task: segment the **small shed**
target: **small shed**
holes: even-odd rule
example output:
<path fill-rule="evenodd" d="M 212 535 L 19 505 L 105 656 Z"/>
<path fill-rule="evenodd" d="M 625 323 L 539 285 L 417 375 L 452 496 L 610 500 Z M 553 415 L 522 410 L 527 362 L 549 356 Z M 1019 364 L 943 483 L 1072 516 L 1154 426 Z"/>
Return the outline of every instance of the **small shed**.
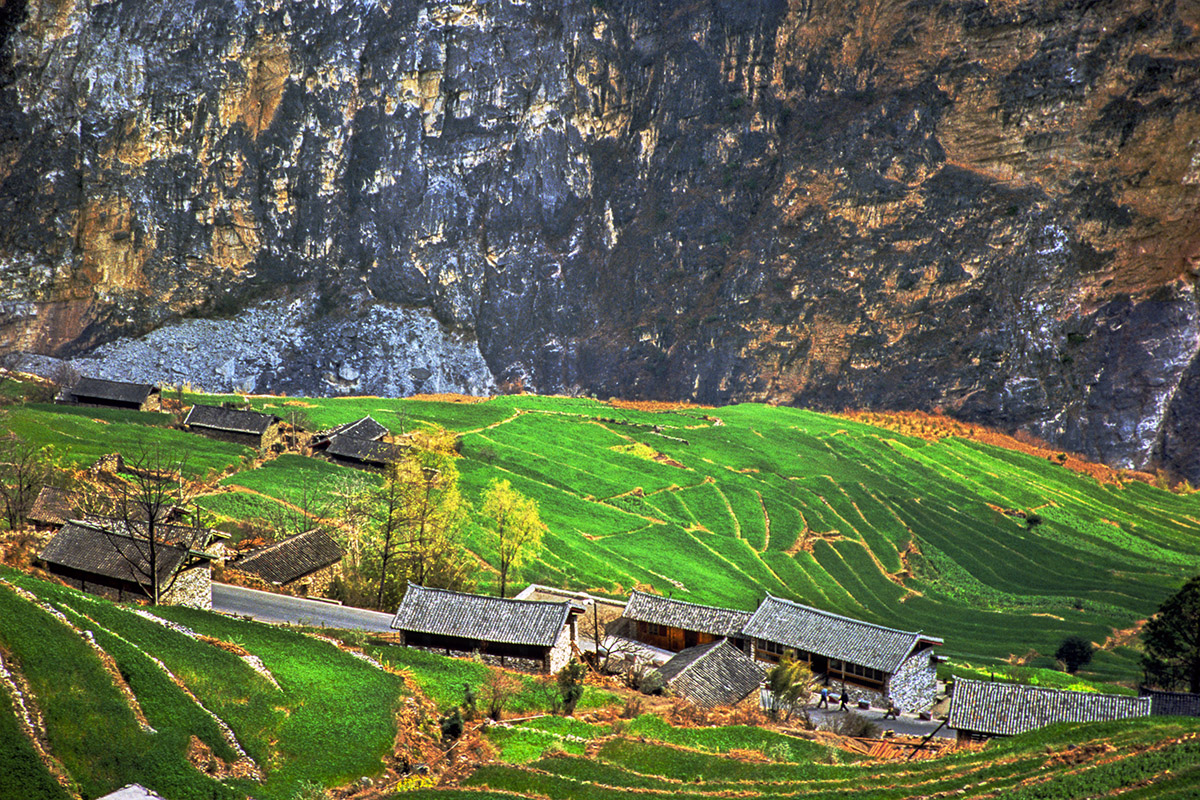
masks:
<path fill-rule="evenodd" d="M 960 741 L 1015 735 L 1060 722 L 1106 721 L 1148 716 L 1151 712 L 1151 698 L 1044 688 L 1020 684 L 978 681 L 955 678 L 947 726 L 956 731 Z"/>
<path fill-rule="evenodd" d="M 228 407 L 196 404 L 190 410 L 184 421 L 184 426 L 187 430 L 213 438 L 257 448 L 266 448 L 281 442 L 281 418 L 275 415 Z"/>
<path fill-rule="evenodd" d="M 668 651 L 677 652 L 699 645 L 726 638 L 735 647 L 742 648 L 744 641 L 742 629 L 751 616 L 751 612 L 697 604 L 662 597 L 634 590 L 622 615 L 628 622 L 625 634 L 636 640 Z"/>
<path fill-rule="evenodd" d="M 159 387 L 149 384 L 139 384 L 86 377 L 82 377 L 71 387 L 60 392 L 55 401 L 59 403 L 68 404 L 122 408 L 144 411 L 161 411 L 161 392 Z"/>
<path fill-rule="evenodd" d="M 1200 694 L 1156 690 L 1143 688 L 1140 692 L 1141 696 L 1151 698 L 1151 716 L 1183 716 L 1200 717 Z"/>
<path fill-rule="evenodd" d="M 748 657 L 742 650 L 723 639 L 686 649 L 678 653 L 658 669 L 667 688 L 673 693 L 699 706 L 707 708 L 737 704 L 759 688 L 764 678 L 765 670 L 761 664 Z"/>
<path fill-rule="evenodd" d="M 379 470 L 400 459 L 406 451 L 405 447 L 387 442 L 361 439 L 346 435 L 339 435 L 332 438 L 324 448 L 325 455 L 333 462 L 357 468 Z"/>
<path fill-rule="evenodd" d="M 227 564 L 227 568 L 255 575 L 265 582 L 294 590 L 303 595 L 325 596 L 338 573 L 340 562 L 345 553 L 341 546 L 322 530 L 314 529 L 287 538 L 249 553 Z"/>
<path fill-rule="evenodd" d="M 151 543 L 144 529 L 138 525 L 128 526 L 116 520 L 73 520 L 62 527 L 40 552 L 39 559 L 46 564 L 47 570 L 75 588 L 118 601 L 145 600 L 148 596 L 141 586 L 150 582 Z M 159 524 L 155 530 L 154 560 L 155 570 L 154 581 L 163 593 L 163 602 L 211 609 L 211 561 L 219 556 L 211 549 L 212 537 L 208 530 Z"/>
<path fill-rule="evenodd" d="M 80 493 L 43 485 L 26 516 L 27 520 L 41 526 L 50 527 L 60 526 L 67 523 L 70 519 L 80 516 L 78 509 L 83 499 Z"/>
<path fill-rule="evenodd" d="M 328 444 L 334 438 L 340 436 L 347 436 L 354 439 L 370 441 L 379 441 L 385 438 L 389 433 L 389 429 L 384 426 L 369 415 L 359 419 L 336 426 L 327 430 L 316 433 L 313 437 L 312 447 L 318 448 Z"/>
<path fill-rule="evenodd" d="M 488 662 L 536 672 L 556 672 L 568 663 L 576 651 L 576 618 L 584 609 L 570 602 L 546 602 L 510 599 L 422 587 L 411 583 L 391 625 L 400 632 L 401 644 L 446 654 L 474 655 Z"/>

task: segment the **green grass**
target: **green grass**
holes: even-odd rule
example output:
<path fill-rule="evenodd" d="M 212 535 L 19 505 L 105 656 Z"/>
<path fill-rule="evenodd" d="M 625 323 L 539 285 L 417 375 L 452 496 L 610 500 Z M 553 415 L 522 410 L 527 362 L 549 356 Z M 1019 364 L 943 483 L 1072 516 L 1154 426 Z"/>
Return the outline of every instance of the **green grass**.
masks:
<path fill-rule="evenodd" d="M 404 691 L 402 679 L 350 656 L 332 645 L 292 631 L 189 609 L 158 607 L 153 613 L 242 648 L 259 657 L 279 683 L 278 689 L 233 653 L 135 615 L 130 609 L 3 569 L 1 576 L 35 593 L 61 611 L 80 629 L 92 631 L 97 644 L 112 658 L 156 732 L 143 731 L 94 652 L 79 635 L 0 583 L 0 642 L 27 678 L 46 717 L 52 750 L 86 794 L 94 796 L 136 781 L 172 798 L 252 797 L 290 800 L 305 781 L 331 786 L 378 774 L 395 738 L 393 711 Z M 231 778 L 219 783 L 192 768 L 184 756 L 191 736 L 197 737 L 227 762 L 237 757 L 213 720 L 197 702 L 227 723 L 239 743 L 266 774 L 263 783 Z M 196 698 L 188 697 L 149 656 L 156 657 Z M 37 772 L 27 752 L 19 758 L 24 770 Z"/>
<path fill-rule="evenodd" d="M 26 798 L 30 800 L 65 800 L 70 797 L 43 765 L 29 740 L 19 727 L 12 696 L 4 686 L 0 684 L 0 798 Z"/>
<path fill-rule="evenodd" d="M 1146 618 L 1193 573 L 1200 558 L 1200 495 L 1173 494 L 1141 483 L 1112 487 L 1025 454 L 958 439 L 930 442 L 818 413 L 751 404 L 659 414 L 613 408 L 596 400 L 511 395 L 469 404 L 372 398 L 303 399 L 251 398 L 256 408 L 281 413 L 299 406 L 321 428 L 370 414 L 395 431 L 435 422 L 462 433 L 460 468 L 464 495 L 478 506 L 487 483 L 501 477 L 538 502 L 549 529 L 540 555 L 517 570 L 514 581 L 535 581 L 620 598 L 636 585 L 686 600 L 752 609 L 766 592 L 891 626 L 944 637 L 946 654 L 986 667 L 1033 651 L 1041 667 L 1067 635 L 1084 635 L 1098 643 Z M 307 493 L 318 511 L 328 510 L 332 488 L 348 476 L 375 477 L 313 459 L 285 455 L 256 470 L 242 470 L 222 482 L 258 492 L 221 493 L 200 501 L 229 521 L 270 514 L 278 502 L 301 503 Z M 165 416 L 117 412 L 103 425 L 91 422 L 88 413 L 51 406 L 16 406 L 20 424 L 64 448 L 95 440 L 99 429 L 136 430 L 144 418 L 156 431 L 185 436 L 161 427 Z M 1139 675 L 1136 653 L 1120 648 L 1099 653 L 1081 675 L 1082 680 L 1134 683 Z M 465 538 L 474 553 L 492 564 L 496 556 L 476 529 Z M 1006 511 L 1036 509 L 1045 521 L 1032 531 Z M 495 590 L 496 571 L 480 570 L 479 590 Z M 683 465 L 672 466 L 644 457 L 653 450 Z M 221 444 L 186 437 L 200 449 Z M 719 427 L 701 419 L 704 414 L 721 418 Z"/>
<path fill-rule="evenodd" d="M 848 796 L 895 800 L 932 796 L 989 797 L 1013 795 L 1023 798 L 1088 798 L 1131 789 L 1136 797 L 1160 798 L 1189 797 L 1200 784 L 1200 720 L 1151 718 L 1113 723 L 1061 724 L 1009 739 L 995 740 L 981 751 L 958 753 L 931 760 L 876 763 L 868 760 L 848 762 L 843 753 L 803 740 L 791 751 L 778 747 L 767 750 L 768 759 L 751 761 L 667 742 L 701 735 L 722 741 L 729 750 L 756 740 L 754 729 L 676 729 L 645 717 L 624 733 L 609 739 L 587 758 L 561 751 L 521 765 L 531 754 L 514 747 L 512 764 L 484 766 L 464 781 L 464 787 L 480 792 L 470 797 L 544 797 L 556 800 L 614 800 L 631 792 L 666 797 L 764 797 L 843 798 Z M 429 800 L 467 797 L 460 789 L 422 791 L 406 795 Z M 522 740 L 535 744 L 537 731 L 528 729 L 520 739 L 510 731 L 504 741 Z"/>
<path fill-rule="evenodd" d="M 131 459 L 143 452 L 160 452 L 168 459 L 186 458 L 185 473 L 194 478 L 222 472 L 253 454 L 250 448 L 210 439 L 168 427 L 173 419 L 169 415 L 120 409 L 98 408 L 45 404 L 27 404 L 5 407 L 7 427 L 28 442 L 51 447 L 75 465 L 88 465 L 104 455 L 119 452 Z"/>

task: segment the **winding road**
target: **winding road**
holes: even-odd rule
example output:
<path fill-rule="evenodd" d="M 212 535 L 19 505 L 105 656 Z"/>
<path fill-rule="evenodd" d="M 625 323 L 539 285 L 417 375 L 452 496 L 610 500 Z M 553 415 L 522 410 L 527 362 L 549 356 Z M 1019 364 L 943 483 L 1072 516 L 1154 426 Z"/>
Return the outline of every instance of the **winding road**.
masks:
<path fill-rule="evenodd" d="M 250 617 L 263 622 L 298 624 L 380 632 L 390 632 L 393 615 L 343 606 L 327 602 L 281 595 L 213 582 L 212 587 L 213 610 L 230 614 Z"/>

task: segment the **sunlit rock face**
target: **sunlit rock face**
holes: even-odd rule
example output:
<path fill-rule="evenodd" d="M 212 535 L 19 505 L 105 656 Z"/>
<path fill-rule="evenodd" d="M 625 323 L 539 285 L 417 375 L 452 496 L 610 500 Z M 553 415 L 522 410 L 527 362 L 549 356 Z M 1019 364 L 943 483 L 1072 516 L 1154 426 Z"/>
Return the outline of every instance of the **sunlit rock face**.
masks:
<path fill-rule="evenodd" d="M 214 318 L 229 337 L 265 309 L 275 309 L 287 339 L 256 361 L 252 341 L 193 380 L 289 391 L 407 393 L 435 386 L 485 392 L 498 383 L 545 391 L 708 401 L 761 400 L 819 407 L 933 408 L 1041 437 L 1123 466 L 1160 465 L 1200 479 L 1200 324 L 1194 287 L 1200 267 L 1200 5 L 1156 2 L 629 2 L 183 2 L 26 2 L 0 9 L 0 349 L 60 356 L 101 355 L 116 366 L 142 352 L 166 380 L 194 363 L 171 353 L 169 334 Z"/>

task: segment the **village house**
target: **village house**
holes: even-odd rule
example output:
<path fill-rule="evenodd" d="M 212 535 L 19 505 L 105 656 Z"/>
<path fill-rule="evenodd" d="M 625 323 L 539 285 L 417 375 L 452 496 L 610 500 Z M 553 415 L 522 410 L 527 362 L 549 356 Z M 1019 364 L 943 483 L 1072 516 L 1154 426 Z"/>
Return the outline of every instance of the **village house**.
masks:
<path fill-rule="evenodd" d="M 318 448 L 328 444 L 334 438 L 340 436 L 347 436 L 355 439 L 369 441 L 381 441 L 389 434 L 389 430 L 369 415 L 361 418 L 314 434 L 312 438 L 312 447 Z"/>
<path fill-rule="evenodd" d="M 751 617 L 751 612 L 696 604 L 645 593 L 635 590 L 631 594 L 623 614 L 627 624 L 624 634 L 637 641 L 665 651 L 676 652 L 726 638 L 734 648 L 744 649 L 743 627 Z"/>
<path fill-rule="evenodd" d="M 618 634 L 625 626 L 622 617 L 627 604 L 622 601 L 600 597 L 583 592 L 560 589 L 539 584 L 530 584 L 513 599 L 558 602 L 566 601 L 583 609 L 577 623 L 577 646 L 585 655 L 590 657 L 597 668 L 606 668 L 610 671 L 621 671 L 629 667 L 626 661 L 631 652 L 623 646 L 628 640 Z"/>
<path fill-rule="evenodd" d="M 684 649 L 656 670 L 671 694 L 681 697 L 698 706 L 706 708 L 738 704 L 759 689 L 764 679 L 765 670 L 761 664 L 748 657 L 742 650 L 723 639 Z"/>
<path fill-rule="evenodd" d="M 326 596 L 334 580 L 340 573 L 340 563 L 345 553 L 341 546 L 322 530 L 312 529 L 250 552 L 226 564 L 226 568 L 252 575 L 269 584 L 292 590 L 301 595 Z"/>
<path fill-rule="evenodd" d="M 405 452 L 405 448 L 399 445 L 381 441 L 359 439 L 344 435 L 334 436 L 323 448 L 326 457 L 336 463 L 362 469 L 380 470 L 399 460 Z"/>
<path fill-rule="evenodd" d="M 156 412 L 161 410 L 161 392 L 159 387 L 147 384 L 138 384 L 94 378 L 82 377 L 71 387 L 63 389 L 55 398 L 55 403 L 109 407 Z"/>
<path fill-rule="evenodd" d="M 947 726 L 957 732 L 959 741 L 979 740 L 995 736 L 1011 736 L 1060 722 L 1079 722 L 1117 720 L 1150 715 L 1152 702 L 1151 697 L 1136 697 L 1044 688 L 1019 684 L 978 681 L 955 678 Z"/>
<path fill-rule="evenodd" d="M 39 527 L 56 527 L 66 524 L 70 519 L 80 516 L 79 508 L 83 502 L 83 497 L 80 493 L 44 485 L 39 491 L 25 519 Z"/>
<path fill-rule="evenodd" d="M 786 651 L 793 651 L 798 659 L 808 662 L 815 675 L 824 676 L 825 682 L 843 685 L 853 699 L 881 707 L 890 699 L 903 711 L 923 710 L 934 703 L 936 696 L 936 657 L 932 649 L 944 641 L 918 632 L 901 631 L 835 614 L 768 595 L 742 628 L 755 659 L 776 663 Z"/>
<path fill-rule="evenodd" d="M 127 526 L 115 520 L 73 520 L 64 525 L 39 554 L 38 558 L 46 565 L 46 569 L 72 587 L 117 601 L 146 600 L 152 583 L 150 559 L 151 544 L 139 526 Z M 153 579 L 162 595 L 161 602 L 207 609 L 211 608 L 211 561 L 219 558 L 224 545 L 214 540 L 223 535 L 203 529 L 159 524 L 156 528 L 154 552 L 155 567 Z"/>
<path fill-rule="evenodd" d="M 281 419 L 276 415 L 238 409 L 225 406 L 213 406 L 196 404 L 192 407 L 184 421 L 185 429 L 212 438 L 262 449 L 281 443 Z"/>
<path fill-rule="evenodd" d="M 508 599 L 423 587 L 410 583 L 391 626 L 399 632 L 402 645 L 448 654 L 476 656 L 486 662 L 533 672 L 558 672 L 576 653 L 576 618 L 584 609 L 570 602 L 548 602 Z"/>

